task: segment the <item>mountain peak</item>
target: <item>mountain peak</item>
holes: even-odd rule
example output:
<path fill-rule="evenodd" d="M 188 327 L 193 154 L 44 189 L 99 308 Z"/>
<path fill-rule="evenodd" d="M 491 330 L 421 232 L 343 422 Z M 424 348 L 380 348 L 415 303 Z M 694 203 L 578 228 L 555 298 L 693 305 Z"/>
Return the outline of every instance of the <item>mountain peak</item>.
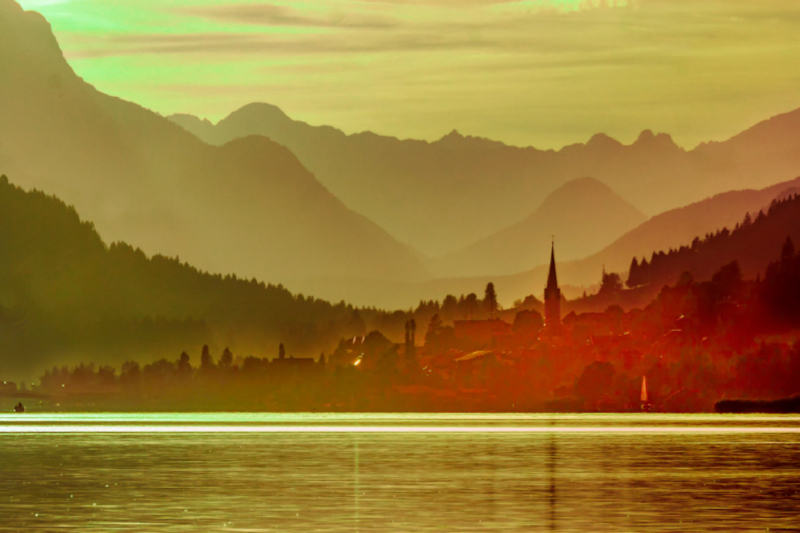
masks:
<path fill-rule="evenodd" d="M 618 195 L 606 184 L 592 177 L 582 177 L 567 182 L 550 193 L 542 204 L 521 221 L 511 225 L 443 258 L 437 266 L 445 271 L 466 272 L 466 275 L 509 275 L 523 271 L 539 264 L 546 264 L 551 249 L 552 235 L 556 234 L 560 261 L 575 259 L 600 250 L 619 236 L 636 227 L 646 220 L 645 215 Z"/>
<path fill-rule="evenodd" d="M 663 133 L 654 134 L 652 130 L 648 129 L 644 129 L 640 134 L 636 141 L 631 146 L 642 148 L 652 148 L 668 150 L 680 149 L 669 134 Z"/>
<path fill-rule="evenodd" d="M 616 196 L 616 193 L 607 185 L 594 177 L 586 176 L 573 179 L 565 183 L 556 189 L 547 196 L 542 205 L 557 199 L 563 198 L 571 200 L 575 194 L 580 194 L 595 195 L 599 194 Z"/>
<path fill-rule="evenodd" d="M 463 135 L 454 128 L 451 132 L 430 144 L 443 148 L 453 150 L 457 149 L 462 150 L 478 151 L 478 152 L 505 146 L 502 142 L 489 140 L 483 137 L 479 137 L 468 135 Z"/>
<path fill-rule="evenodd" d="M 235 117 L 251 117 L 260 120 L 282 121 L 291 120 L 289 116 L 281 109 L 277 106 L 271 104 L 260 102 L 248 104 L 230 114 L 225 120 Z"/>
<path fill-rule="evenodd" d="M 586 144 L 586 147 L 596 148 L 603 149 L 614 148 L 622 146 L 622 143 L 611 137 L 603 133 L 598 133 L 593 135 Z"/>
<path fill-rule="evenodd" d="M 5 12 L 12 12 L 22 13 L 23 10 L 20 4 L 13 0 L 0 0 L 0 13 Z"/>
<path fill-rule="evenodd" d="M 632 218 L 637 219 L 641 222 L 647 218 L 638 209 L 622 198 L 610 187 L 605 183 L 595 178 L 587 176 L 571 180 L 557 188 L 548 195 L 540 206 L 537 211 L 542 214 L 548 213 L 550 217 L 559 214 L 589 210 L 594 210 L 596 205 L 615 206 L 614 209 L 622 210 Z"/>
<path fill-rule="evenodd" d="M 672 139 L 671 135 L 666 133 L 662 133 L 654 134 L 652 130 L 648 129 L 644 129 L 640 134 L 634 144 L 648 144 L 655 143 L 676 145 Z"/>
<path fill-rule="evenodd" d="M 655 139 L 654 133 L 649 129 L 644 129 L 640 134 L 637 139 L 636 143 L 642 143 L 649 142 Z"/>
<path fill-rule="evenodd" d="M 56 71 L 71 71 L 66 62 L 49 23 L 40 13 L 33 11 L 25 11 L 15 0 L 0 0 L 0 58 L 12 66 L 13 71 L 9 75 L 18 74 L 23 71 L 30 72 L 37 70 L 52 73 Z"/>

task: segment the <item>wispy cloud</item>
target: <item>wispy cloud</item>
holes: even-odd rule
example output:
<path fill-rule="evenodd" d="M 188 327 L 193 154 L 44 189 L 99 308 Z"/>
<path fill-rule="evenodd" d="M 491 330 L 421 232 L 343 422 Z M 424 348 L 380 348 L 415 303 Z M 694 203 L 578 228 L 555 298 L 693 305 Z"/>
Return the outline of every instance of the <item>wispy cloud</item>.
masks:
<path fill-rule="evenodd" d="M 83 77 L 102 88 L 168 113 L 180 108 L 216 118 L 252 100 L 267 100 L 296 111 L 297 118 L 319 123 L 332 123 L 349 131 L 371 129 L 405 136 L 435 138 L 454 127 L 519 144 L 554 146 L 585 139 L 600 130 L 625 140 L 645 128 L 671 132 L 684 145 L 735 132 L 756 119 L 799 106 L 797 64 L 800 60 L 800 4 L 795 0 L 471 0 L 109 0 L 77 0 L 53 6 L 38 1 L 67 54 Z"/>
<path fill-rule="evenodd" d="M 95 41 L 95 46 L 70 51 L 66 54 L 69 60 L 129 55 L 180 54 L 237 55 L 244 54 L 280 54 L 284 55 L 327 54 L 350 54 L 392 52 L 457 51 L 466 49 L 483 50 L 505 47 L 513 51 L 515 44 L 489 39 L 413 33 L 378 36 L 374 38 L 357 40 L 327 35 L 311 35 L 300 38 L 271 35 L 253 35 L 209 33 L 174 35 L 150 34 L 130 36 L 111 36 L 104 39 L 102 44 Z"/>
<path fill-rule="evenodd" d="M 607 40 L 575 39 L 568 29 L 558 30 L 564 24 L 583 25 L 588 22 L 599 26 L 582 31 L 597 33 L 602 20 L 584 21 L 563 19 L 564 12 L 588 3 L 596 6 L 613 5 L 604 1 L 538 0 L 513 1 L 491 0 L 466 0 L 466 10 L 453 11 L 453 4 L 441 1 L 361 0 L 344 4 L 350 11 L 344 11 L 324 1 L 300 3 L 307 8 L 264 3 L 190 7 L 169 11 L 173 16 L 199 18 L 219 25 L 206 26 L 202 32 L 169 33 L 157 32 L 123 33 L 97 33 L 85 38 L 81 47 L 68 51 L 69 58 L 80 59 L 120 55 L 187 54 L 335 54 L 480 50 L 485 52 L 500 51 L 511 53 L 579 51 L 593 52 L 616 45 Z M 486 7 L 513 6 L 511 11 L 484 12 Z M 266 31 L 236 31 L 241 27 L 265 27 Z M 300 31 L 275 31 L 276 28 L 298 29 Z M 423 13 L 417 9 L 421 4 L 427 9 Z M 183 23 L 183 27 L 192 28 L 192 23 Z M 555 5 L 560 9 L 545 9 Z"/>
<path fill-rule="evenodd" d="M 217 21 L 256 25 L 283 27 L 329 28 L 382 30 L 395 27 L 399 24 L 396 19 L 386 16 L 378 16 L 356 12 L 347 12 L 336 9 L 320 9 L 316 6 L 302 10 L 285 5 L 265 4 L 237 4 L 231 5 L 185 8 L 175 11 L 179 14 L 200 17 Z"/>

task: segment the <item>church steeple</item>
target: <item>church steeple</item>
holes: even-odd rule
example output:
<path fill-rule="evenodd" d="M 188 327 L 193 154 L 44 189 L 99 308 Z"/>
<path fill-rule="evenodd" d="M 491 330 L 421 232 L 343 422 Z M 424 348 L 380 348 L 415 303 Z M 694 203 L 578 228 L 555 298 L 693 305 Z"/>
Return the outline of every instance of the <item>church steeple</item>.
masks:
<path fill-rule="evenodd" d="M 554 251 L 554 241 L 551 245 L 551 254 L 549 271 L 547 283 L 547 288 L 549 289 L 558 288 L 557 276 L 556 269 Z"/>
<path fill-rule="evenodd" d="M 551 257 L 548 278 L 544 293 L 545 305 L 545 328 L 551 333 L 555 333 L 560 328 L 561 322 L 560 306 L 561 298 L 561 292 L 558 286 L 554 250 L 554 241 L 551 246 Z"/>

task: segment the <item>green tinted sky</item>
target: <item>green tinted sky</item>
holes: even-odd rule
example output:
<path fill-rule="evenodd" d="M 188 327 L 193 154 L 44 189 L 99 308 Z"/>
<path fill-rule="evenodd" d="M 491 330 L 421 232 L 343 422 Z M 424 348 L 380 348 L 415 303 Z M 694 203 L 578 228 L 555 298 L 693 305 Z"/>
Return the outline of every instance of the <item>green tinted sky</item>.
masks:
<path fill-rule="evenodd" d="M 250 101 L 275 103 L 293 117 L 315 124 L 331 124 L 350 132 L 369 130 L 405 137 L 435 139 L 451 130 L 544 148 L 585 141 L 595 132 L 604 132 L 628 143 L 644 128 L 668 132 L 684 147 L 706 140 L 726 138 L 757 121 L 800 106 L 800 3 L 795 0 L 524 0 L 315 0 L 294 2 L 182 0 L 22 0 L 23 7 L 39 11 L 49 19 L 68 59 L 79 74 L 103 91 L 129 99 L 164 114 L 186 112 L 217 120 Z"/>

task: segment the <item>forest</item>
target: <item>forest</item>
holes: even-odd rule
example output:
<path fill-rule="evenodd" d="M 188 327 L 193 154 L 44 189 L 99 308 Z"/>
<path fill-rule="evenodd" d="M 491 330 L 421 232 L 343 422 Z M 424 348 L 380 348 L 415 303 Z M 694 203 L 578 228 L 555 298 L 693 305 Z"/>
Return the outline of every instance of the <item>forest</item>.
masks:
<path fill-rule="evenodd" d="M 291 292 L 285 287 L 257 280 L 200 271 L 179 258 L 156 255 L 149 257 L 141 250 L 123 242 L 105 244 L 91 222 L 82 221 L 75 209 L 57 198 L 35 190 L 25 191 L 2 176 L 0 182 L 0 374 L 33 378 L 34 374 L 54 364 L 75 364 L 89 360 L 102 364 L 120 365 L 127 360 L 153 361 L 185 350 L 199 352 L 205 344 L 220 352 L 227 347 L 239 353 L 267 355 L 282 343 L 297 356 L 313 356 L 334 349 L 341 338 L 365 335 L 370 330 L 379 329 L 392 339 L 402 339 L 404 323 L 411 317 L 423 325 L 437 312 L 450 319 L 468 317 L 480 319 L 489 313 L 476 294 L 419 303 L 415 309 L 386 311 L 370 308 L 357 308 L 344 302 L 333 303 Z"/>

